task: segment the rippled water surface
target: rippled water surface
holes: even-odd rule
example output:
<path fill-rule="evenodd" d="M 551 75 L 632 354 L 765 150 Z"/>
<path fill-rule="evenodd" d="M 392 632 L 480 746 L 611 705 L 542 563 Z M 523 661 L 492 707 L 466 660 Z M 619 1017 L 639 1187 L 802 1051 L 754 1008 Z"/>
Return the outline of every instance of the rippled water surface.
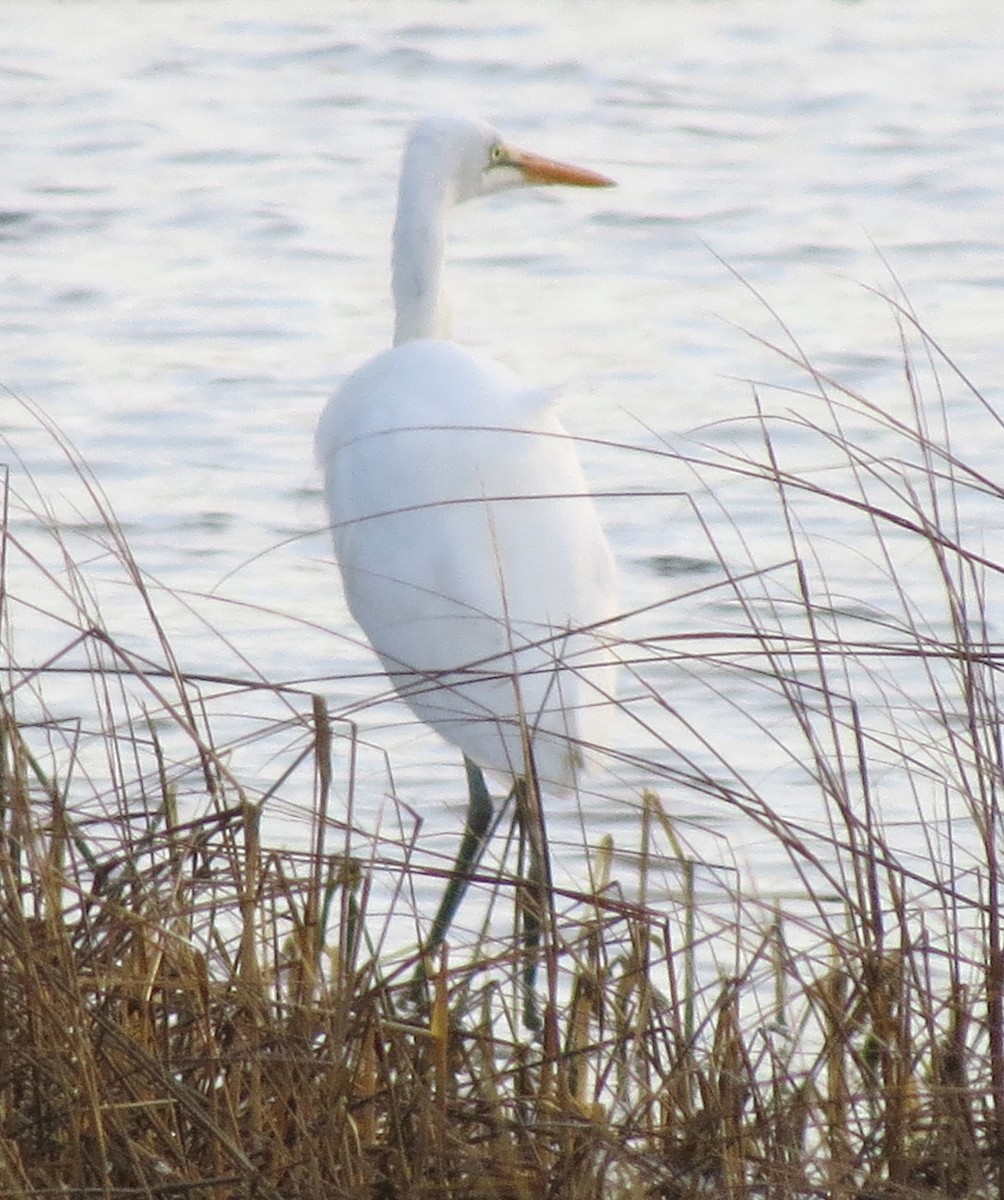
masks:
<path fill-rule="evenodd" d="M 458 338 L 495 354 L 535 384 L 560 387 L 622 569 L 626 609 L 657 605 L 629 626 L 639 638 L 691 637 L 741 624 L 716 555 L 735 571 L 792 557 L 775 494 L 741 477 L 694 470 L 679 455 L 711 457 L 704 444 L 758 453 L 753 406 L 820 417 L 808 378 L 746 332 L 792 347 L 771 309 L 818 368 L 897 416 L 911 409 L 897 324 L 878 291 L 902 299 L 983 394 L 979 401 L 940 366 L 956 453 L 992 478 L 998 474 L 1004 345 L 1004 87 L 1001 8 L 995 3 L 717 3 L 631 1 L 609 4 L 379 3 L 223 3 L 5 3 L 0 31 L 0 240 L 4 285 L 0 292 L 0 421 L 18 494 L 50 507 L 75 553 L 95 559 L 89 578 L 111 629 L 156 659 L 158 652 L 138 598 L 88 545 L 93 506 L 43 421 L 75 444 L 118 517 L 183 669 L 282 680 L 325 693 L 333 710 L 360 722 L 356 820 L 371 827 L 386 819 L 386 750 L 399 794 L 452 846 L 463 794 L 458 756 L 381 697 L 384 686 L 344 607 L 329 555 L 311 446 L 315 418 L 341 376 L 389 343 L 388 256 L 399 148 L 408 122 L 430 108 L 488 117 L 515 142 L 616 176 L 616 191 L 511 193 L 455 214 L 450 275 Z M 634 845 L 639 792 L 654 776 L 633 757 L 707 773 L 753 772 L 779 809 L 799 809 L 804 784 L 782 751 L 792 732 L 777 694 L 689 659 L 673 663 L 664 651 L 623 686 L 629 712 L 617 734 L 624 760 L 598 781 L 589 823 Z M 808 497 L 798 511 L 839 608 L 896 606 L 886 568 L 845 509 Z M 656 778 L 666 805 L 694 820 L 692 842 L 702 856 L 755 861 L 765 890 L 797 888 L 780 850 L 722 801 Z M 42 663 L 62 645 L 60 626 L 24 606 L 16 611 L 16 659 Z M 791 425 L 776 431 L 788 467 L 822 479 L 834 466 L 821 439 Z M 879 457 L 903 451 L 893 431 L 878 432 L 860 406 L 848 405 L 841 427 Z M 890 781 L 882 799 L 912 852 L 918 797 Z M 961 515 L 994 557 L 1000 510 L 976 497 Z M 921 606 L 937 602 L 916 546 L 906 545 L 899 568 Z M 581 844 L 578 809 L 566 803 L 552 820 L 553 841 Z M 296 792 L 268 810 L 298 837 Z M 39 525 L 15 505 L 13 529 L 44 542 Z M 937 426 L 939 393 L 928 372 L 924 388 Z M 39 580 L 17 560 L 10 578 Z"/>

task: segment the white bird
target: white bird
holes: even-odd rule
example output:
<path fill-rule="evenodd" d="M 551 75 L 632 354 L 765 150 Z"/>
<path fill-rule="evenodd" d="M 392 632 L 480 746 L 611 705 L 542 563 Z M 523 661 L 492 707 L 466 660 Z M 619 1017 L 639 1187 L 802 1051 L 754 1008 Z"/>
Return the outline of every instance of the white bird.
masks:
<path fill-rule="evenodd" d="M 442 941 L 487 840 L 493 810 L 482 768 L 543 791 L 573 788 L 586 748 L 603 744 L 615 669 L 611 647 L 618 608 L 615 566 L 575 449 L 546 392 L 529 388 L 504 366 L 453 342 L 442 278 L 447 214 L 468 199 L 529 185 L 609 186 L 612 181 L 599 174 L 511 148 L 486 124 L 436 116 L 416 123 L 404 151 L 393 245 L 394 346 L 356 370 L 333 396 L 320 420 L 316 443 L 336 552 L 349 608 L 374 648 L 398 693 L 420 719 L 462 750 L 467 768 L 470 800 L 465 833 L 449 886 L 423 949 L 423 960 Z"/>

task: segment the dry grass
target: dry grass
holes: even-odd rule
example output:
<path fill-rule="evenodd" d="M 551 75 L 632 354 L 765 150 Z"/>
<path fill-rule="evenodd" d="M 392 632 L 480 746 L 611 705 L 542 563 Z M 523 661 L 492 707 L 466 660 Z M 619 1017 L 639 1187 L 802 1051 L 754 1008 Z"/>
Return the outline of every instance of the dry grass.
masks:
<path fill-rule="evenodd" d="M 624 645 L 632 691 L 665 717 L 665 755 L 651 761 L 652 791 L 639 802 L 641 892 L 629 902 L 613 883 L 609 854 L 596 851 L 591 892 L 553 895 L 545 956 L 543 1039 L 524 1036 L 512 986 L 519 954 L 489 940 L 439 965 L 427 1014 L 407 1005 L 410 964 L 384 949 L 389 927 L 415 922 L 406 885 L 397 886 L 389 915 L 372 897 L 384 877 L 407 879 L 414 846 L 368 834 L 353 812 L 352 754 L 332 760 L 332 740 L 346 738 L 319 698 L 271 687 L 259 678 L 205 679 L 178 664 L 143 572 L 84 466 L 76 464 L 96 514 L 82 536 L 11 486 L 5 511 L 0 607 L 6 664 L 0 710 L 0 1174 L 4 1196 L 144 1197 L 591 1198 L 984 1196 L 1004 1192 L 1004 945 L 1000 923 L 1000 659 L 989 611 L 1002 560 L 968 535 L 967 504 L 1000 500 L 1000 488 L 957 456 L 948 433 L 946 393 L 979 398 L 900 308 L 907 400 L 903 415 L 884 413 L 810 367 L 793 341 L 782 352 L 809 382 L 792 412 L 756 415 L 758 447 L 696 450 L 685 464 L 701 478 L 759 480 L 782 517 L 788 553 L 768 566 L 758 561 L 737 518 L 695 505 L 722 567 L 707 593 L 728 623 L 701 638 L 639 638 Z M 763 689 L 764 713 L 742 713 L 800 780 L 792 806 L 691 726 L 686 750 L 672 732 L 679 718 L 649 679 L 651 663 L 699 673 L 727 706 L 731 683 Z M 692 861 L 656 793 L 711 795 L 782 849 L 800 886 L 793 902 L 756 897 L 741 877 Z M 804 496 L 857 518 L 892 602 L 881 613 L 834 593 L 828 561 L 800 507 Z M 85 564 L 96 554 L 119 569 L 148 632 L 143 653 L 108 632 Z M 309 831 L 301 851 L 270 844 L 261 812 L 295 787 L 312 798 Z M 881 794 L 893 784 L 915 798 L 923 855 L 903 855 L 882 816 Z M 820 475 L 784 465 L 792 428 L 829 450 L 829 470 Z M 268 748 L 267 770 L 242 778 L 234 752 L 249 741 Z M 910 591 L 919 559 L 939 582 L 937 612 Z M 46 644 L 18 653 L 21 629 L 46 618 Z M 917 352 L 937 389 L 933 404 L 921 393 Z M 47 564 L 33 547 L 41 528 L 53 554 Z M 674 904 L 654 899 L 671 875 Z M 806 817 L 810 794 L 823 826 Z M 520 889 L 503 873 L 499 894 Z"/>

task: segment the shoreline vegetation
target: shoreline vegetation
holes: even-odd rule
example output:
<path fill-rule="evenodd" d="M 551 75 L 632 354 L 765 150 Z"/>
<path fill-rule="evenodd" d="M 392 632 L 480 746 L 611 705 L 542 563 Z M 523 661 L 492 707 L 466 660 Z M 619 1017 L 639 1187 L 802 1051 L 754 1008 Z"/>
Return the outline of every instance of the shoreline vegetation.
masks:
<path fill-rule="evenodd" d="M 1004 932 L 1001 928 L 1001 651 L 994 614 L 1004 557 L 966 518 L 972 504 L 1001 501 L 1004 485 L 973 468 L 951 434 L 954 404 L 989 405 L 900 302 L 892 300 L 905 381 L 902 411 L 884 411 L 813 367 L 786 329 L 775 350 L 800 383 L 768 405 L 758 387 L 742 439 L 654 451 L 694 477 L 693 519 L 718 570 L 706 587 L 724 624 L 703 640 L 625 634 L 626 690 L 664 718 L 665 751 L 638 797 L 637 888 L 618 887 L 614 852 L 598 831 L 588 889 L 554 889 L 545 915 L 541 1038 L 521 1029 L 518 947 L 489 929 L 431 965 L 428 1011 L 408 1003 L 413 960 L 384 950 L 390 923 L 420 928 L 413 894 L 415 841 L 368 833 L 354 807 L 353 732 L 319 695 L 271 685 L 251 668 L 243 679 L 202 677 L 180 662 L 153 588 L 91 474 L 41 413 L 21 400 L 74 469 L 92 508 L 72 530 L 32 488 L 10 447 L 0 558 L 0 1192 L 11 1197 L 331 1198 L 509 1200 L 681 1200 L 693 1196 L 862 1199 L 1004 1196 Z M 794 804 L 730 764 L 728 744 L 683 753 L 672 731 L 687 722 L 651 682 L 653 669 L 697 671 L 728 701 L 729 681 L 755 682 L 765 698 L 758 731 L 800 781 Z M 788 861 L 795 896 L 765 899 L 741 871 L 717 871 L 690 857 L 670 799 L 692 789 L 739 814 Z M 860 523 L 862 556 L 883 579 L 889 602 L 882 610 L 832 586 L 829 543 L 803 517 L 803 497 Z M 758 483 L 781 521 L 788 553 L 765 566 L 712 484 L 731 476 Z M 123 584 L 155 647 L 142 654 L 109 631 L 90 575 L 94 561 Z M 261 817 L 294 788 L 311 798 L 304 849 L 272 845 Z M 507 922 L 524 897 L 513 847 L 495 878 L 481 871 L 478 888 Z M 891 788 L 915 799 L 918 852 L 902 853 L 880 801 Z M 241 776 L 241 740 L 268 742 L 267 771 Z M 921 600 L 910 588 L 919 567 L 938 585 Z M 820 470 L 788 465 L 792 444 Z"/>

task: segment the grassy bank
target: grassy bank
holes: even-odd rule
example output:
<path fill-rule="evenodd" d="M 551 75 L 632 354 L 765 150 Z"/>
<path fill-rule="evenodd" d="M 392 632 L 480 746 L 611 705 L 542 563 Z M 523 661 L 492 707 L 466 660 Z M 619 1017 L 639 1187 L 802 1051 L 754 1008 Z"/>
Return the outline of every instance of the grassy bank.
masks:
<path fill-rule="evenodd" d="M 793 340 L 777 347 L 801 382 L 782 403 L 755 398 L 739 449 L 716 436 L 664 456 L 695 479 L 694 520 L 719 571 L 705 588 L 718 624 L 693 637 L 633 636 L 624 646 L 626 693 L 666 716 L 648 790 L 637 797 L 639 886 L 622 890 L 608 847 L 594 847 L 590 888 L 551 896 L 542 976 L 543 1036 L 529 1039 L 519 1020 L 517 947 L 489 935 L 434 965 L 427 1012 L 410 1003 L 408 954 L 384 949 L 390 927 L 417 928 L 409 884 L 414 844 L 374 834 L 355 812 L 352 736 L 319 696 L 276 687 L 256 674 L 207 678 L 178 661 L 157 594 L 83 464 L 65 447 L 94 511 L 71 527 L 14 473 L 5 494 L 1 616 L 5 665 L 0 712 L 0 1167 L 5 1196 L 597 1198 L 985 1196 L 1004 1192 L 1004 941 L 1000 926 L 1001 739 L 993 601 L 1004 564 L 967 515 L 1000 499 L 1000 485 L 967 464 L 951 433 L 952 404 L 983 401 L 901 308 L 904 406 L 884 412 L 810 366 Z M 731 686 L 761 689 L 763 709 L 742 716 L 797 777 L 796 797 L 730 762 L 730 746 L 688 730 L 702 754 L 681 751 L 671 701 L 652 685 L 652 666 L 696 672 L 727 700 Z M 665 811 L 688 790 L 741 815 L 791 866 L 793 898 L 761 895 L 747 876 L 695 861 Z M 858 522 L 862 560 L 881 576 L 888 603 L 880 608 L 834 585 L 834 549 L 805 518 L 804 502 Z M 735 478 L 757 483 L 778 518 L 786 551 L 765 564 L 723 497 Z M 147 632 L 142 650 L 111 632 L 90 564 L 115 573 Z M 310 798 L 302 849 L 272 843 L 263 817 L 293 789 Z M 891 787 L 915 797 L 918 853 L 903 854 L 881 803 Z M 268 747 L 267 770 L 243 777 L 238 750 L 249 740 Z M 503 904 L 524 902 L 515 864 L 490 881 Z"/>

